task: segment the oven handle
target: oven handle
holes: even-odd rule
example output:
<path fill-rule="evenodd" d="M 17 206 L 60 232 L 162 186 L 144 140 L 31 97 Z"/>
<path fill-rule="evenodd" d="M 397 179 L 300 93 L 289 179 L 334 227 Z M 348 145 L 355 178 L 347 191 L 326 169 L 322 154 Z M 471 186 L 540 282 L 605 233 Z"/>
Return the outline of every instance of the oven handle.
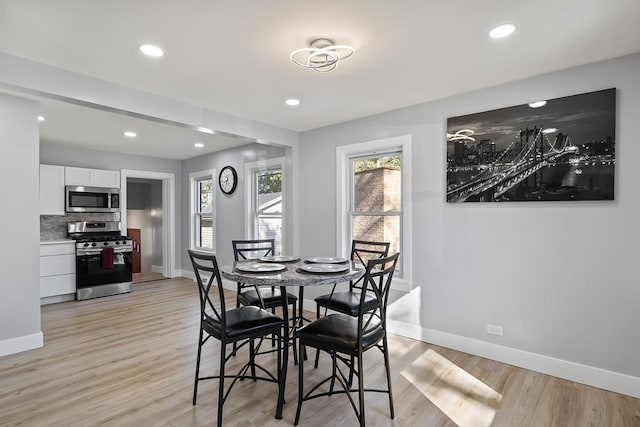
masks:
<path fill-rule="evenodd" d="M 83 249 L 82 252 L 77 252 L 76 257 L 80 257 L 88 255 L 98 255 L 102 253 L 102 249 L 90 250 Z M 120 249 L 118 250 L 114 250 L 114 254 L 120 253 L 127 254 L 131 254 L 133 250 L 129 249 L 125 249 L 125 250 Z"/>

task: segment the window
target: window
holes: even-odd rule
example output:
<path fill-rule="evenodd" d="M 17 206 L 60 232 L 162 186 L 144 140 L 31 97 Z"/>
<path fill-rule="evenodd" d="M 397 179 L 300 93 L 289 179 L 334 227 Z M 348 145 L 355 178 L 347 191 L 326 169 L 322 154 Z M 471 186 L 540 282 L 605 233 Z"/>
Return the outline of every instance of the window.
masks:
<path fill-rule="evenodd" d="M 411 197 L 411 136 L 403 136 L 336 147 L 337 177 L 337 255 L 349 256 L 352 240 L 356 239 L 391 242 L 390 253 L 400 252 L 398 268 L 393 280 L 393 289 L 408 291 L 412 288 L 412 276 Z"/>
<path fill-rule="evenodd" d="M 250 238 L 259 239 L 275 239 L 275 254 L 283 254 L 283 203 L 283 176 L 282 159 L 273 159 L 266 161 L 247 163 L 245 173 L 247 177 L 248 189 L 247 193 L 250 198 L 249 203 L 251 215 L 247 219 L 247 233 Z"/>
<path fill-rule="evenodd" d="M 191 190 L 191 226 L 192 230 L 191 241 L 191 247 L 195 249 L 201 249 L 211 251 L 215 251 L 215 234 L 214 211 L 214 183 L 215 171 L 206 171 L 190 174 Z"/>
<path fill-rule="evenodd" d="M 351 239 L 390 242 L 389 254 L 401 252 L 402 242 L 402 151 L 362 156 L 351 157 L 351 184 L 350 233 Z M 397 263 L 398 269 L 395 275 L 401 275 L 402 267 L 402 256 Z"/>

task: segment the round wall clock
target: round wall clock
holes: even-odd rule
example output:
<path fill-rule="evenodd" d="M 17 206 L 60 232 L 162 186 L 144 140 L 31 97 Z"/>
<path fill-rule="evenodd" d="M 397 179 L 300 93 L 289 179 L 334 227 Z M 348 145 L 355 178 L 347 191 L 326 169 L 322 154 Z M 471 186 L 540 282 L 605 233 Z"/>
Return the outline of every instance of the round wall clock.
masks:
<path fill-rule="evenodd" d="M 219 186 L 221 190 L 224 194 L 228 195 L 232 194 L 235 190 L 237 186 L 237 174 L 235 169 L 231 166 L 224 166 L 219 175 Z"/>

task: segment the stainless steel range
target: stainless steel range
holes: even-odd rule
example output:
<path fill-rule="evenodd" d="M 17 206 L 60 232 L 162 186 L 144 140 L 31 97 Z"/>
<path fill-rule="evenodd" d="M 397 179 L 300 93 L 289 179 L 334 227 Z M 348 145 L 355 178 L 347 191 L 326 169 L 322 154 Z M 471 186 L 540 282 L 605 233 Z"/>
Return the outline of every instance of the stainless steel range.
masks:
<path fill-rule="evenodd" d="M 132 292 L 132 239 L 121 235 L 121 223 L 117 221 L 101 221 L 99 222 L 78 222 L 68 223 L 68 237 L 76 241 L 76 300 L 82 300 L 123 293 Z"/>

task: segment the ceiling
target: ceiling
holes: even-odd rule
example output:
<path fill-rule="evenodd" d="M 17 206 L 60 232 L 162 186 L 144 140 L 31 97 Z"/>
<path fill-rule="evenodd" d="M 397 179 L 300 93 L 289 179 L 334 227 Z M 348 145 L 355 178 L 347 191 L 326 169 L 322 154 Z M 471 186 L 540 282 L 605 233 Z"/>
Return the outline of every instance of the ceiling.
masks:
<path fill-rule="evenodd" d="M 398 2 L 383 0 L 326 0 L 319 2 L 292 0 L 254 0 L 247 2 L 228 0 L 114 0 L 98 2 L 67 0 L 48 2 L 40 0 L 0 0 L 0 51 L 218 111 L 296 131 L 302 131 L 583 64 L 640 51 L 640 0 L 449 0 L 405 0 Z M 126 120 L 141 120 L 96 110 L 87 112 L 85 107 L 62 106 L 48 100 L 42 107 L 50 116 L 40 129 L 43 139 L 64 141 L 82 140 L 96 148 L 150 155 L 169 158 L 186 158 L 198 155 L 192 144 L 204 135 L 177 127 L 174 134 L 163 124 L 151 122 L 134 142 L 121 138 L 122 126 L 134 126 Z M 355 54 L 329 73 L 318 73 L 295 66 L 289 59 L 290 52 L 322 36 L 355 47 Z M 504 22 L 514 23 L 518 30 L 509 38 L 494 41 L 487 36 L 489 29 Z M 215 136 L 201 152 L 214 151 L 247 141 Z M 143 43 L 157 44 L 165 50 L 165 57 L 153 59 L 141 55 L 136 48 Z M 283 101 L 290 96 L 301 100 L 298 107 L 287 107 Z M 175 151 L 159 152 L 156 147 L 175 144 Z M 67 124 L 53 123 L 56 116 L 67 116 Z M 149 129 L 150 141 L 141 140 Z"/>

